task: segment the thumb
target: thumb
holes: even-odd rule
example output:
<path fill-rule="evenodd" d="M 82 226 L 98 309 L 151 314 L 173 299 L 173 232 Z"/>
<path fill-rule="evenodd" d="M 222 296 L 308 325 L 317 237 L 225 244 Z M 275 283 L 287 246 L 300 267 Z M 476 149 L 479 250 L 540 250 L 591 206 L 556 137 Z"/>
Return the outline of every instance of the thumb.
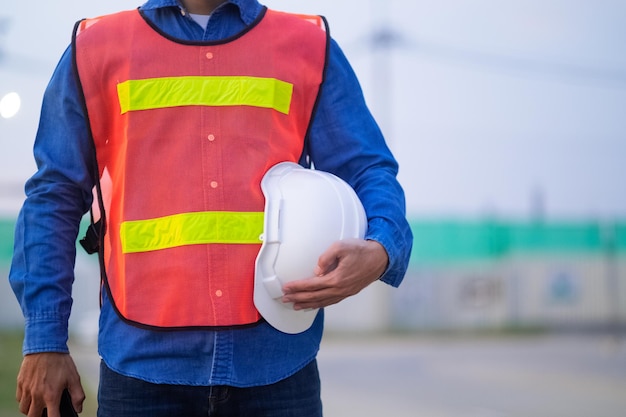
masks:
<path fill-rule="evenodd" d="M 337 245 L 332 245 L 329 249 L 324 252 L 318 259 L 317 265 L 314 270 L 314 274 L 317 276 L 322 276 L 327 274 L 331 272 L 336 269 L 339 263 L 340 255 L 337 248 Z"/>

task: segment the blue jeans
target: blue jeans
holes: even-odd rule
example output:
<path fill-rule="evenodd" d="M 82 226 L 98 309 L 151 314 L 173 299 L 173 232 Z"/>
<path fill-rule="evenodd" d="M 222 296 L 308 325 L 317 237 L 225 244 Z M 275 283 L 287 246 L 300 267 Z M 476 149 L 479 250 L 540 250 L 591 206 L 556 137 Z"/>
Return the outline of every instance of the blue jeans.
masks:
<path fill-rule="evenodd" d="M 316 360 L 289 378 L 271 385 L 246 388 L 239 388 L 227 386 L 215 386 L 201 387 L 154 384 L 118 374 L 111 370 L 102 361 L 100 368 L 100 384 L 98 396 L 98 417 L 135 417 L 139 416 L 166 417 L 322 417 L 322 409 L 320 390 L 320 381 Z"/>

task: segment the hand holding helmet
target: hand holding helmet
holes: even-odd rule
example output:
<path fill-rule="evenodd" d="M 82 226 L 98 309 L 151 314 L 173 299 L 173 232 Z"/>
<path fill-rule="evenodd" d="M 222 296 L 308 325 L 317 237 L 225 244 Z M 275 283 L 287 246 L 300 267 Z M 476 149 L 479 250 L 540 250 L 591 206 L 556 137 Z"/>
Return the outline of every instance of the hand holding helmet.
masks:
<path fill-rule="evenodd" d="M 330 173 L 307 169 L 290 162 L 282 162 L 269 169 L 260 184 L 266 199 L 264 222 L 263 244 L 256 260 L 254 301 L 257 309 L 267 322 L 277 329 L 287 333 L 300 333 L 309 328 L 317 315 L 317 309 L 330 305 L 358 292 L 375 280 L 384 272 L 388 261 L 386 251 L 379 243 L 363 240 L 367 226 L 367 218 L 363 207 L 354 190 L 344 181 Z"/>
<path fill-rule="evenodd" d="M 325 307 L 339 302 L 348 297 L 356 294 L 380 277 L 384 272 L 388 263 L 388 257 L 384 248 L 377 242 L 358 239 L 349 239 L 335 242 L 329 249 L 320 256 L 314 277 L 287 283 L 282 287 L 285 294 L 282 301 L 293 303 L 294 309 L 298 310 Z"/>

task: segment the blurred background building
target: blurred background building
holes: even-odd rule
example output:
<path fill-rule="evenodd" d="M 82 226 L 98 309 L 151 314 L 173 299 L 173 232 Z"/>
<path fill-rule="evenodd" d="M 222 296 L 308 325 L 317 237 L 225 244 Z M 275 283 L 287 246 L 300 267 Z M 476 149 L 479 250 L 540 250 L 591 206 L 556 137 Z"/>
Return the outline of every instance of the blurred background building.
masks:
<path fill-rule="evenodd" d="M 327 309 L 327 329 L 333 331 L 357 331 L 376 332 L 392 330 L 405 331 L 444 330 L 572 330 L 625 332 L 626 327 L 626 223 L 603 223 L 588 221 L 519 222 L 490 219 L 472 221 L 455 219 L 429 220 L 412 219 L 411 224 L 415 237 L 413 253 L 408 273 L 400 289 L 395 290 L 377 282 L 359 295 Z M 98 265 L 95 256 L 90 257 L 79 250 L 76 269 L 75 300 L 72 324 L 79 337 L 95 338 L 97 323 L 98 289 Z M 21 328 L 22 318 L 7 280 L 12 248 L 14 220 L 0 220 L 0 326 Z"/>

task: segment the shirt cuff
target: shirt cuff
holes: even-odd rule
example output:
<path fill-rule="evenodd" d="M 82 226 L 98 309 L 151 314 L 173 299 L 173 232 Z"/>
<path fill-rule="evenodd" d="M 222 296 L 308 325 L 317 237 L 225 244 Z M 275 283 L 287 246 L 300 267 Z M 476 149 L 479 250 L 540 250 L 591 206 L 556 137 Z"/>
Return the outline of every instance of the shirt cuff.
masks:
<path fill-rule="evenodd" d="M 47 352 L 70 353 L 67 345 L 68 337 L 68 320 L 59 316 L 49 315 L 39 315 L 41 316 L 30 317 L 26 319 L 25 326 L 25 331 L 23 347 L 23 355 Z"/>
<path fill-rule="evenodd" d="M 389 231 L 394 229 L 382 220 L 378 221 L 370 221 L 365 239 L 377 241 L 386 249 L 389 260 L 388 268 L 379 279 L 384 282 L 394 287 L 398 287 L 403 279 L 407 269 L 412 246 L 412 235 L 409 229 L 405 231 L 398 227 L 398 232 L 390 235 Z"/>

